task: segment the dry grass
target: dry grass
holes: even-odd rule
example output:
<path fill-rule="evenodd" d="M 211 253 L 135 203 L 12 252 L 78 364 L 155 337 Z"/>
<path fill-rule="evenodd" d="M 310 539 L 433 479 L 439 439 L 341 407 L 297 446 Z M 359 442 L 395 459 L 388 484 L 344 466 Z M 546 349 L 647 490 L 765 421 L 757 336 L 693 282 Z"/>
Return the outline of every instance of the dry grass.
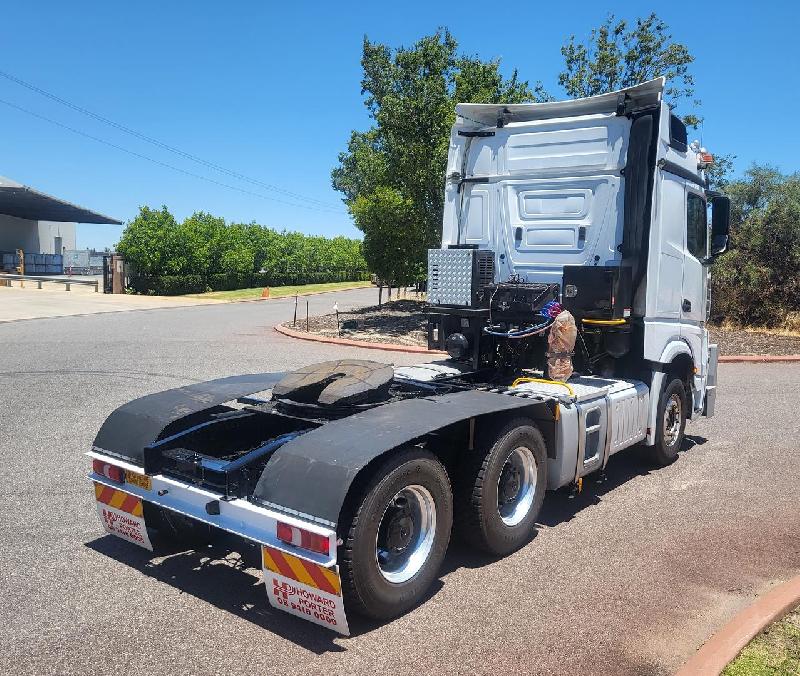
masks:
<path fill-rule="evenodd" d="M 354 281 L 350 282 L 341 282 L 288 286 L 270 287 L 270 297 L 274 298 L 349 289 L 354 288 L 363 288 L 371 286 L 371 282 L 363 282 Z M 186 294 L 185 297 L 201 299 L 223 300 L 234 301 L 256 299 L 262 297 L 263 287 L 251 288 L 226 291 L 217 291 L 199 294 Z"/>

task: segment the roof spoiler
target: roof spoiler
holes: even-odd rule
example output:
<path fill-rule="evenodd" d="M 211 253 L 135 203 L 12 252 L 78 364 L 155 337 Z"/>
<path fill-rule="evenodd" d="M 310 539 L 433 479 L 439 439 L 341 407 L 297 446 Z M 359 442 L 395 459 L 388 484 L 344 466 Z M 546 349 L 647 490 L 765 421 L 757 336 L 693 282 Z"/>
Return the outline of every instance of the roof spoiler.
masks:
<path fill-rule="evenodd" d="M 510 104 L 484 104 L 462 103 L 456 105 L 456 113 L 459 117 L 458 123 L 500 127 L 511 122 L 523 122 L 546 119 L 604 113 L 627 114 L 633 111 L 659 104 L 662 99 L 666 80 L 661 77 L 626 89 L 595 96 L 571 100 L 540 103 Z"/>

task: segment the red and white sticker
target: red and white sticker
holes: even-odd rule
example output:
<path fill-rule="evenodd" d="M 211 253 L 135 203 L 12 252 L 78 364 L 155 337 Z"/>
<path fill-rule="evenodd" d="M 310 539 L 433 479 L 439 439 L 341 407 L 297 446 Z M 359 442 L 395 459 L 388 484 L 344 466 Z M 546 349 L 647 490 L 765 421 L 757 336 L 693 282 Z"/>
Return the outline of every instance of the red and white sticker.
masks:
<path fill-rule="evenodd" d="M 106 532 L 152 551 L 153 547 L 149 539 L 143 514 L 143 508 L 141 499 L 129 494 L 95 482 L 96 503 L 98 515 Z"/>
<path fill-rule="evenodd" d="M 333 630 L 344 635 L 349 635 L 349 629 L 345 614 L 338 571 L 338 567 L 327 568 L 267 546 L 262 546 L 262 553 L 264 577 L 269 602 L 271 606 Z"/>

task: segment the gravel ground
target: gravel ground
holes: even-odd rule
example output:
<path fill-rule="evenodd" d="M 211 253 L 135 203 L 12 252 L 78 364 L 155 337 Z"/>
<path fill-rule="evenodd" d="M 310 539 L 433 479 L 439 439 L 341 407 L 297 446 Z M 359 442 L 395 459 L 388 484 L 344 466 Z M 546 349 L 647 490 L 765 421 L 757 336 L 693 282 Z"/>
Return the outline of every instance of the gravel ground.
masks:
<path fill-rule="evenodd" d="M 754 355 L 789 355 L 800 354 L 800 335 L 781 335 L 764 331 L 747 330 L 725 327 L 714 326 L 710 327 L 711 339 L 720 345 L 721 354 Z"/>
<path fill-rule="evenodd" d="M 339 313 L 339 330 L 337 334 L 336 314 L 329 314 L 310 317 L 308 325 L 309 333 L 329 337 L 340 337 L 371 342 L 383 342 L 411 346 L 427 346 L 426 330 L 427 318 L 424 312 L 424 302 L 416 300 L 398 300 L 378 306 L 372 306 Z M 729 327 L 709 326 L 711 339 L 720 345 L 721 355 L 781 355 L 800 354 L 800 335 L 780 335 L 764 331 L 747 330 Z M 305 317 L 295 324 L 288 322 L 283 325 L 300 331 L 306 331 Z"/>

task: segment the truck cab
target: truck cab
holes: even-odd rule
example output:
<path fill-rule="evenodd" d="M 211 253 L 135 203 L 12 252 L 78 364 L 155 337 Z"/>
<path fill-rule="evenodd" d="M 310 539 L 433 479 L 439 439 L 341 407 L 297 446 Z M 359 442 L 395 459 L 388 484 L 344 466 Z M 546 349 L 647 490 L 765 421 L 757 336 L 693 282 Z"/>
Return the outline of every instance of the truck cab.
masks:
<path fill-rule="evenodd" d="M 712 414 L 717 349 L 710 345 L 705 324 L 710 304 L 709 264 L 727 248 L 729 201 L 725 196 L 709 191 L 705 170 L 713 158 L 696 144 L 688 144 L 686 127 L 664 100 L 663 77 L 619 92 L 572 101 L 535 104 L 459 104 L 449 146 L 442 248 L 456 258 L 464 247 L 491 252 L 493 285 L 508 283 L 556 285 L 559 302 L 576 316 L 580 339 L 575 358 L 580 372 L 611 377 L 637 377 L 658 388 L 665 370 L 679 373 L 686 386 L 689 414 Z M 437 309 L 430 346 L 444 348 L 456 324 L 446 318 L 448 301 L 438 293 L 443 276 L 433 269 L 431 303 Z M 484 331 L 464 333 L 475 367 Z M 439 250 L 435 267 L 445 264 Z M 486 353 L 497 353 L 492 344 Z"/>

